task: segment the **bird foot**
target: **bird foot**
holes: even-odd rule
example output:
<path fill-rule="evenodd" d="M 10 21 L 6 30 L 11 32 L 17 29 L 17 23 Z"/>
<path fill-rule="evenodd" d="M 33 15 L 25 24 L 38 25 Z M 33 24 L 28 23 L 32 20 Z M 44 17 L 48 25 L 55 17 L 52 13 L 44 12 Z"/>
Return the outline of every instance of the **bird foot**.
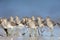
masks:
<path fill-rule="evenodd" d="M 28 36 L 31 37 L 31 35 Z"/>
<path fill-rule="evenodd" d="M 25 33 L 21 34 L 24 35 L 25 35 Z"/>

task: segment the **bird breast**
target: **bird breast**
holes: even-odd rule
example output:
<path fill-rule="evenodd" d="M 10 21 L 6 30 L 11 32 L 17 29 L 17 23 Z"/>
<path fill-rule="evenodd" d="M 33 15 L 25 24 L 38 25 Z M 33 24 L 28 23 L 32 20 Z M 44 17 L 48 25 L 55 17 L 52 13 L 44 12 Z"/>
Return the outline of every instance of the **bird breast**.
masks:
<path fill-rule="evenodd" d="M 50 28 L 53 28 L 53 23 L 50 21 L 48 21 L 47 24 Z"/>
<path fill-rule="evenodd" d="M 35 22 L 30 22 L 29 25 L 30 28 L 36 28 L 36 27 L 34 23 Z"/>

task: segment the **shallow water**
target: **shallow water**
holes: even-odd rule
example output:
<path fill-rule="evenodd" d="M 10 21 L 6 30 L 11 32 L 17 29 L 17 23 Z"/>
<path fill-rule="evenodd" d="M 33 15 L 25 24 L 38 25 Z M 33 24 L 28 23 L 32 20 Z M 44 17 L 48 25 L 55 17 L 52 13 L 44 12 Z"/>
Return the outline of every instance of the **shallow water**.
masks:
<path fill-rule="evenodd" d="M 30 29 L 27 28 L 25 27 L 23 29 L 19 29 L 19 28 L 15 29 L 15 30 L 13 30 L 13 32 L 11 32 L 12 33 L 12 35 L 9 36 L 7 37 L 5 36 L 3 37 L 0 36 L 0 40 L 60 40 L 60 28 L 56 25 L 53 30 L 53 36 L 51 36 L 51 32 L 49 31 L 49 28 L 43 28 L 43 30 L 46 30 L 42 33 L 43 36 L 39 35 L 38 32 L 36 33 L 36 37 L 34 36 L 34 34 L 35 33 L 33 29 L 30 30 L 33 30 L 31 34 L 33 36 L 29 37 L 30 32 L 29 31 Z M 2 28 L 0 28 L 0 33 L 1 35 L 5 35 L 5 33 L 4 30 Z M 23 33 L 27 33 L 25 35 L 22 35 Z M 13 34 L 16 33 L 16 34 Z M 11 31 L 11 30 L 10 30 Z M 38 30 L 37 31 L 38 31 Z"/>

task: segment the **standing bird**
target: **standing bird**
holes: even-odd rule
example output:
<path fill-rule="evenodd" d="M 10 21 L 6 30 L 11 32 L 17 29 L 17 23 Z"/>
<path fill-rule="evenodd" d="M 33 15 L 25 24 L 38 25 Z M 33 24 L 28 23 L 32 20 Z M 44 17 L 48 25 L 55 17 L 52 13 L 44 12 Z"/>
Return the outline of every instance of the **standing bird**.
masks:
<path fill-rule="evenodd" d="M 15 18 L 15 21 L 16 25 L 20 27 L 21 28 L 25 27 L 24 26 L 22 22 L 21 21 L 17 15 Z"/>
<path fill-rule="evenodd" d="M 1 22 L 1 26 L 5 31 L 7 36 L 8 36 L 8 32 L 7 25 L 7 19 L 6 18 L 2 18 L 0 22 Z"/>
<path fill-rule="evenodd" d="M 52 31 L 53 33 L 54 26 L 57 24 L 53 23 L 55 22 L 51 20 L 49 16 L 47 16 L 46 19 L 47 26 L 49 27 L 51 32 L 51 36 L 53 36 Z"/>
<path fill-rule="evenodd" d="M 23 25 L 27 25 L 27 23 L 28 17 L 23 17 L 21 22 Z"/>
<path fill-rule="evenodd" d="M 32 21 L 35 21 L 35 17 L 33 16 L 31 17 Z"/>
<path fill-rule="evenodd" d="M 30 36 L 31 38 L 31 34 L 34 29 L 35 34 L 34 32 L 34 36 L 36 37 L 36 34 L 37 30 L 36 32 L 37 27 L 35 26 L 35 22 L 31 20 L 33 19 L 29 18 L 28 19 L 27 24 L 30 29 L 29 31 L 30 33 L 29 37 Z M 32 31 L 32 29 L 33 29 L 33 30 Z"/>
<path fill-rule="evenodd" d="M 9 34 L 12 34 L 16 26 L 16 24 L 13 17 L 11 16 L 8 20 L 8 24 L 7 25 L 9 32 Z"/>
<path fill-rule="evenodd" d="M 24 26 L 26 22 L 25 18 L 22 18 L 21 22 Z"/>
<path fill-rule="evenodd" d="M 12 16 L 8 19 L 8 23 L 12 26 L 16 26 L 16 24 L 14 18 Z M 10 27 L 13 28 L 15 27 Z"/>
<path fill-rule="evenodd" d="M 37 17 L 38 28 L 39 26 L 40 28 L 41 34 L 41 36 L 44 31 L 42 31 L 43 27 L 47 26 L 46 25 L 45 20 L 40 16 L 41 17 Z M 39 33 L 39 30 L 38 31 Z M 39 34 L 40 36 L 40 33 Z"/>
<path fill-rule="evenodd" d="M 15 22 L 13 16 L 12 16 L 7 20 L 10 22 L 16 23 Z"/>
<path fill-rule="evenodd" d="M 15 18 L 15 21 L 16 25 L 19 25 L 21 21 L 17 15 Z"/>
<path fill-rule="evenodd" d="M 28 23 L 29 31 L 30 32 L 29 37 L 33 37 L 32 36 L 35 38 L 33 39 L 38 40 L 37 33 L 37 27 L 35 23 L 35 20 L 33 20 L 30 18 L 28 18 L 28 22 L 26 23 Z M 34 19 L 35 19 L 35 18 L 34 17 Z M 33 32 L 33 35 L 32 34 Z M 32 38 L 30 38 L 30 39 L 31 39 Z"/>
<path fill-rule="evenodd" d="M 19 31 L 19 30 L 23 30 L 24 27 L 26 27 L 24 26 L 25 23 L 24 23 L 24 20 L 23 20 L 23 23 L 21 21 L 18 16 L 15 17 L 15 22 L 18 28 L 17 31 Z M 25 33 L 22 33 L 22 35 L 25 35 Z M 21 34 L 20 32 L 17 33 Z M 18 29 L 20 29 L 18 30 Z M 23 23 L 24 23 L 24 24 Z"/>
<path fill-rule="evenodd" d="M 16 25 L 20 27 L 21 28 L 25 27 L 24 26 L 24 24 L 25 20 L 23 18 L 23 21 L 20 20 L 18 16 L 17 17 L 16 15 L 15 20 Z"/>
<path fill-rule="evenodd" d="M 38 26 L 38 24 L 36 19 L 33 15 L 31 18 L 31 20 L 34 22 L 35 26 Z"/>

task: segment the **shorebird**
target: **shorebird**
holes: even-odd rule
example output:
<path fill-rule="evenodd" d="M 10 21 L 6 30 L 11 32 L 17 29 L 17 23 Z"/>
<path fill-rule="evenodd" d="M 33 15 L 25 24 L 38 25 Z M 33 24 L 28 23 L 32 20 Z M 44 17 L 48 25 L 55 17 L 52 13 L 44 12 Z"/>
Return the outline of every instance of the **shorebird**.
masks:
<path fill-rule="evenodd" d="M 31 19 L 35 24 L 35 26 L 38 26 L 38 24 L 36 19 L 33 15 L 31 18 Z"/>
<path fill-rule="evenodd" d="M 35 17 L 33 16 L 31 17 L 32 21 L 35 21 Z"/>
<path fill-rule="evenodd" d="M 33 21 L 29 18 L 27 23 L 30 29 L 31 28 L 36 28 L 35 23 L 34 21 Z"/>
<path fill-rule="evenodd" d="M 33 19 L 29 18 L 28 19 L 27 24 L 29 29 L 30 35 L 29 35 L 31 38 L 32 29 L 34 29 L 35 33 L 34 33 L 36 37 L 36 34 L 37 30 L 36 32 L 37 27 L 35 26 L 35 22 L 31 20 Z"/>
<path fill-rule="evenodd" d="M 23 17 L 21 22 L 24 26 L 25 24 L 26 26 L 27 22 L 28 17 Z"/>
<path fill-rule="evenodd" d="M 28 23 L 28 19 L 30 18 L 27 17 L 23 17 L 21 23 L 27 28 L 28 28 L 27 23 Z"/>
<path fill-rule="evenodd" d="M 2 18 L 0 22 L 1 22 L 1 26 L 4 30 L 5 31 L 7 36 L 8 36 L 8 32 L 7 25 L 7 19 L 6 18 Z"/>
<path fill-rule="evenodd" d="M 20 20 L 18 16 L 17 17 L 16 15 L 15 20 L 16 25 L 20 27 L 21 28 L 23 28 L 25 23 L 25 19 L 23 17 L 22 21 Z"/>
<path fill-rule="evenodd" d="M 18 25 L 22 22 L 21 21 L 17 15 L 15 18 L 15 22 L 17 26 Z"/>
<path fill-rule="evenodd" d="M 51 32 L 51 36 L 53 36 L 52 31 L 53 33 L 54 26 L 57 24 L 53 23 L 55 22 L 51 20 L 49 16 L 47 16 L 46 19 L 47 26 L 49 27 Z"/>
<path fill-rule="evenodd" d="M 11 35 L 16 27 L 16 24 L 14 18 L 12 16 L 8 19 L 7 26 L 8 32 L 9 34 L 7 35 Z"/>
<path fill-rule="evenodd" d="M 39 26 L 40 28 L 41 33 L 43 33 L 45 31 L 42 31 L 42 28 L 46 26 L 46 24 L 43 18 L 40 16 L 41 17 L 37 17 L 38 28 Z M 39 33 L 39 30 L 38 31 Z M 40 36 L 40 33 L 39 34 Z M 41 34 L 41 35 L 42 35 L 43 34 Z"/>
<path fill-rule="evenodd" d="M 16 24 L 14 18 L 11 16 L 8 20 L 8 25 L 15 26 L 16 26 Z M 12 27 L 10 28 L 15 28 L 13 27 Z"/>
<path fill-rule="evenodd" d="M 15 22 L 13 16 L 9 16 L 11 17 L 7 20 L 10 22 L 16 23 Z"/>
<path fill-rule="evenodd" d="M 25 24 L 25 20 L 26 22 L 25 17 L 24 19 L 23 17 L 21 22 L 24 26 Z"/>
<path fill-rule="evenodd" d="M 21 30 L 25 27 L 25 19 L 23 17 L 22 21 L 20 20 L 18 16 L 15 17 L 15 22 L 18 28 L 17 30 L 18 32 L 18 29 Z M 22 35 L 25 35 L 27 33 L 22 33 Z"/>

